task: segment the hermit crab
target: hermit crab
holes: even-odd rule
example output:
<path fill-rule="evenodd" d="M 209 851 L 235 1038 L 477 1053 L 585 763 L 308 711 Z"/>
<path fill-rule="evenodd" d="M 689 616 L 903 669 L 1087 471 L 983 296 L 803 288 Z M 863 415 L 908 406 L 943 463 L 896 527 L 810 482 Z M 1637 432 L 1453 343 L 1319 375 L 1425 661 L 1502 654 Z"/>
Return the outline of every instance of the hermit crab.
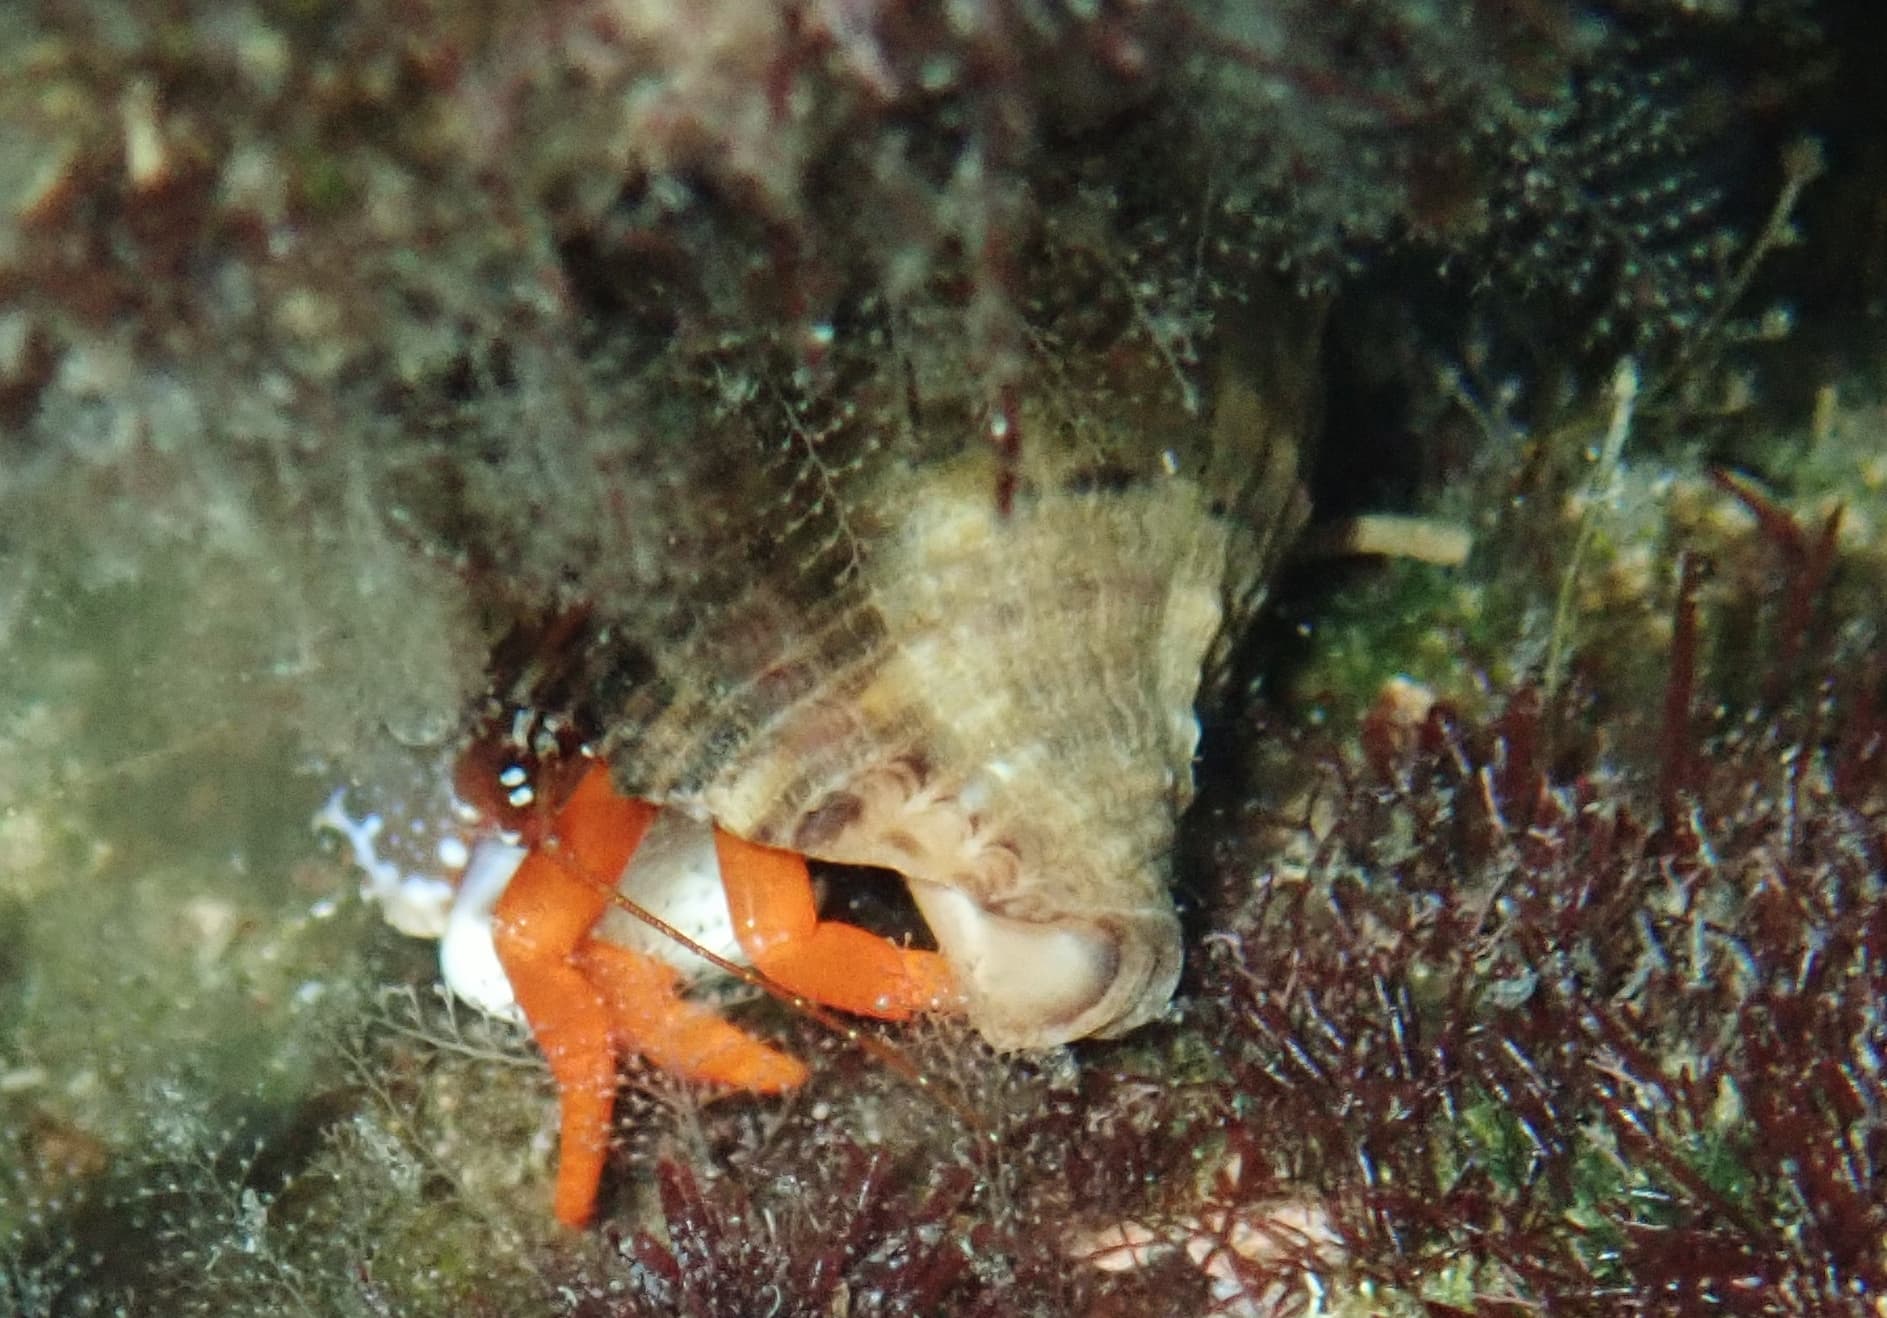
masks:
<path fill-rule="evenodd" d="M 693 868 L 717 860 L 734 952 L 791 996 L 881 1018 L 957 1009 L 997 1048 L 1030 1049 L 1127 1031 L 1163 1013 L 1181 971 L 1181 933 L 1167 885 L 1177 820 L 1192 796 L 1198 700 L 1226 669 L 1229 647 L 1306 512 L 1298 458 L 1316 409 L 1316 313 L 1279 298 L 1223 334 L 1222 367 L 1195 380 L 1105 325 L 1039 345 L 1041 371 L 991 404 L 977 371 L 920 323 L 839 341 L 817 406 L 784 389 L 755 390 L 720 408 L 710 442 L 636 447 L 635 471 L 598 522 L 631 528 L 586 559 L 581 623 L 541 648 L 575 717 L 537 723 L 518 705 L 515 750 L 577 739 L 552 784 L 496 754 L 477 763 L 484 782 L 515 785 L 508 859 L 465 902 L 488 909 L 501 1009 L 507 985 L 557 1078 L 562 1119 L 556 1214 L 571 1224 L 591 1216 L 608 1139 L 617 1062 L 628 1051 L 688 1076 L 766 1092 L 798 1084 L 804 1067 L 689 1000 L 675 968 L 603 927 L 619 880 L 662 919 L 684 922 L 642 891 L 637 846 L 673 815 L 694 821 Z M 903 878 L 938 950 L 911 949 L 817 915 L 806 860 L 890 869 Z"/>

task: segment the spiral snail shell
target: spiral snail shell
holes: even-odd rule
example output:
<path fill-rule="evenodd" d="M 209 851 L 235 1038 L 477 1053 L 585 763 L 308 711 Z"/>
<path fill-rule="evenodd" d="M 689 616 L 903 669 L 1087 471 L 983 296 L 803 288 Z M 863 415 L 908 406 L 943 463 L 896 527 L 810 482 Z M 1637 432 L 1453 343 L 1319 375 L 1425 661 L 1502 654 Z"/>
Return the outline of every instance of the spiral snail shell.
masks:
<path fill-rule="evenodd" d="M 1167 886 L 1177 818 L 1192 797 L 1198 702 L 1223 672 L 1229 643 L 1262 599 L 1268 575 L 1306 515 L 1298 457 L 1316 412 L 1316 312 L 1278 300 L 1224 340 L 1223 364 L 1203 406 L 1155 354 L 1121 336 L 1063 337 L 999 417 L 997 440 L 961 355 L 909 323 L 835 349 L 847 380 L 822 410 L 766 388 L 751 391 L 706 438 L 652 455 L 637 530 L 664 553 L 634 590 L 618 590 L 600 611 L 586 681 L 619 788 L 708 818 L 735 835 L 828 862 L 889 868 L 901 875 L 961 982 L 971 1022 L 997 1047 L 1026 1048 L 1124 1032 L 1162 1012 L 1181 970 L 1181 934 Z"/>

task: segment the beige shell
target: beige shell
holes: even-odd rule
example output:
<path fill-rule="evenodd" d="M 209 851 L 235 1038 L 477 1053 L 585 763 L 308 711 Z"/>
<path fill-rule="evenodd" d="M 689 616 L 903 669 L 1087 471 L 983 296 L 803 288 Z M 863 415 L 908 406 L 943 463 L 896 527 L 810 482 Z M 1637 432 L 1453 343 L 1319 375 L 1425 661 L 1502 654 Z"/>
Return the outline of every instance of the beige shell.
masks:
<path fill-rule="evenodd" d="M 836 354 L 845 382 L 824 412 L 765 395 L 737 410 L 728 430 L 666 475 L 687 515 L 665 534 L 679 569 L 615 623 L 627 654 L 605 745 L 624 790 L 710 815 L 728 831 L 825 860 L 897 870 L 966 986 L 971 1021 L 998 1047 L 1033 1047 L 1128 1030 L 1162 1012 L 1181 970 L 1180 932 L 1167 885 L 1177 817 L 1191 799 L 1202 675 L 1221 669 L 1230 637 L 1261 599 L 1266 576 L 1304 516 L 1297 455 L 1315 408 L 1315 315 L 1279 301 L 1228 342 L 1207 400 L 1189 409 L 1169 365 L 1129 331 L 1097 348 L 1037 347 L 1034 372 L 1016 393 L 1019 442 L 1009 457 L 989 437 L 974 370 L 944 339 L 907 323 Z"/>

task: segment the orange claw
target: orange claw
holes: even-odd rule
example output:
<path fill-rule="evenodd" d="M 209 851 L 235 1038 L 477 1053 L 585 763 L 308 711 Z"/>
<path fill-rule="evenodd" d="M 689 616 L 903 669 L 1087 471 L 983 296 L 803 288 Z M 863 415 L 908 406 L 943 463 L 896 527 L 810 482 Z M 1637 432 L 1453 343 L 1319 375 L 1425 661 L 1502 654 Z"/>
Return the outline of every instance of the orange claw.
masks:
<path fill-rule="evenodd" d="M 497 955 L 559 1089 L 561 1132 L 554 1212 L 560 1221 L 577 1227 L 590 1220 L 606 1158 L 619 1057 L 636 1051 L 685 1078 L 716 1081 L 768 1092 L 797 1085 L 805 1076 L 804 1067 L 678 996 L 676 972 L 652 958 L 588 936 L 606 910 L 616 882 L 655 815 L 655 806 L 618 797 L 601 765 L 587 773 L 558 818 L 553 841 L 533 851 L 520 866 L 494 909 L 493 934 Z"/>
<path fill-rule="evenodd" d="M 805 999 L 857 1014 L 900 1021 L 919 1011 L 947 1009 L 960 1002 L 955 976 L 939 953 L 905 948 L 854 926 L 819 919 L 806 861 L 798 855 L 743 840 L 716 829 L 715 846 L 734 932 L 754 966 L 776 985 Z"/>

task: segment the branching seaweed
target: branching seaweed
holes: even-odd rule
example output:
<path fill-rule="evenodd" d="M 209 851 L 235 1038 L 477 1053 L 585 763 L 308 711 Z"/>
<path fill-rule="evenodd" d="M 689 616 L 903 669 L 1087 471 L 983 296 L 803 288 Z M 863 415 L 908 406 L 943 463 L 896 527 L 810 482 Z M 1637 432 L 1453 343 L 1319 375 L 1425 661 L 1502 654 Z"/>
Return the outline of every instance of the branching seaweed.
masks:
<path fill-rule="evenodd" d="M 1434 1293 L 1438 1277 L 1471 1262 L 1474 1312 L 1856 1313 L 1887 1281 L 1887 1085 L 1876 1062 L 1886 1044 L 1887 796 L 1881 785 L 1880 652 L 1848 674 L 1805 664 L 1832 564 L 1829 539 L 1739 481 L 1731 486 L 1758 509 L 1757 546 L 1777 554 L 1764 703 L 1732 714 L 1705 696 L 1695 567 L 1683 572 L 1659 766 L 1558 766 L 1546 702 L 1523 686 L 1484 727 L 1435 707 L 1416 725 L 1365 731 L 1374 753 L 1358 767 L 1331 761 L 1333 814 L 1314 837 L 1308 872 L 1263 875 L 1227 936 L 1215 939 L 1208 978 L 1220 994 L 1212 1009 L 1246 1131 L 1281 1179 L 1319 1187 L 1349 1270 L 1410 1294 Z M 1251 1202 L 1238 1192 L 1217 1207 L 1232 1214 Z"/>

